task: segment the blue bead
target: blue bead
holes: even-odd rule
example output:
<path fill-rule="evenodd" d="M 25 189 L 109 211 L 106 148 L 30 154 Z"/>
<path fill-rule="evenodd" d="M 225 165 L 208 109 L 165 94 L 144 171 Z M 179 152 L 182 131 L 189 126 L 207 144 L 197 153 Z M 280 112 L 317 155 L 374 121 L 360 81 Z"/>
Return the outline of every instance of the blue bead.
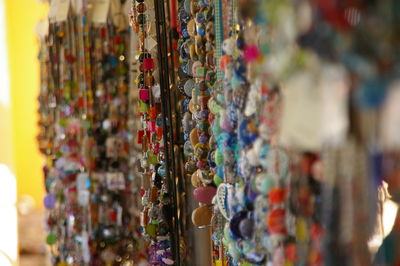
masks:
<path fill-rule="evenodd" d="M 205 35 L 205 31 L 203 27 L 199 27 L 197 31 L 200 36 L 204 36 Z"/>
<path fill-rule="evenodd" d="M 160 176 L 165 177 L 166 177 L 166 170 L 164 165 L 160 166 L 157 170 L 157 172 Z"/>
<path fill-rule="evenodd" d="M 260 150 L 259 156 L 261 160 L 265 160 L 266 159 L 268 154 L 270 150 L 270 146 L 267 144 L 265 144 Z"/>
<path fill-rule="evenodd" d="M 240 38 L 239 36 L 236 42 L 237 47 L 241 50 L 244 49 L 245 45 L 245 41 L 243 37 L 240 36 Z"/>
<path fill-rule="evenodd" d="M 163 121 L 162 117 L 157 117 L 156 120 L 157 127 L 158 126 L 160 127 L 163 126 Z"/>
<path fill-rule="evenodd" d="M 187 28 L 185 28 L 181 31 L 184 38 L 189 38 L 190 36 L 188 32 Z"/>
<path fill-rule="evenodd" d="M 387 83 L 385 80 L 374 78 L 365 81 L 358 89 L 355 95 L 357 104 L 362 108 L 371 109 L 379 108 L 383 104 L 386 94 Z"/>
<path fill-rule="evenodd" d="M 109 55 L 108 62 L 111 66 L 112 67 L 116 67 L 118 64 L 118 57 L 116 56 L 110 56 Z"/>
<path fill-rule="evenodd" d="M 88 178 L 87 177 L 85 185 L 88 189 L 91 185 L 91 180 L 92 179 Z"/>
<path fill-rule="evenodd" d="M 224 175 L 224 166 L 223 164 L 219 166 L 218 165 L 217 174 L 221 179 L 223 179 Z"/>

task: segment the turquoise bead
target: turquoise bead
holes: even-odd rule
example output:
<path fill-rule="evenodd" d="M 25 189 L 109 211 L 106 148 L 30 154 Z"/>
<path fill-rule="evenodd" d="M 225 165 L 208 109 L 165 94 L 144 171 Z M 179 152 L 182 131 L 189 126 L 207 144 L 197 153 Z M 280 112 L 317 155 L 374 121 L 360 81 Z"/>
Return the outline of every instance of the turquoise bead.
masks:
<path fill-rule="evenodd" d="M 225 224 L 224 231 L 224 239 L 226 242 L 226 244 L 229 244 L 233 242 L 233 241 L 230 235 L 229 224 L 227 224 L 229 223 Z"/>
<path fill-rule="evenodd" d="M 229 253 L 232 257 L 235 260 L 239 260 L 241 256 L 239 249 L 237 247 L 236 243 L 230 243 L 229 246 Z"/>
<path fill-rule="evenodd" d="M 247 241 L 243 241 L 242 244 L 242 252 L 245 254 L 250 252 L 254 247 L 254 246 L 251 242 Z"/>
<path fill-rule="evenodd" d="M 259 188 L 261 193 L 265 195 L 265 194 L 269 194 L 268 193 L 274 186 L 275 185 L 273 180 L 272 179 L 272 178 L 267 177 L 263 179 L 261 183 L 261 187 Z"/>

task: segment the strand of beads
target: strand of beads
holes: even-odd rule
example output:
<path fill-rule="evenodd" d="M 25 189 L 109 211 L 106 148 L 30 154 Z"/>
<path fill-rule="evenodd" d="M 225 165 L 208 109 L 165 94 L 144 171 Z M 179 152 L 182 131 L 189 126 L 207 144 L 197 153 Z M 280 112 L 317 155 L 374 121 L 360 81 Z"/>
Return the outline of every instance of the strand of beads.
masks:
<path fill-rule="evenodd" d="M 142 260 L 143 255 L 137 245 L 137 215 L 129 204 L 136 201 L 133 190 L 136 185 L 129 175 L 131 169 L 128 160 L 132 151 L 128 149 L 127 115 L 129 106 L 127 100 L 128 67 L 126 63 L 129 32 L 121 25 L 115 26 L 111 20 L 99 25 L 87 21 L 90 5 L 85 5 L 79 14 L 70 13 L 66 22 L 51 22 L 46 47 L 47 51 L 44 56 L 42 84 L 47 86 L 47 90 L 43 89 L 40 98 L 41 112 L 46 123 L 48 140 L 44 150 L 49 162 L 45 169 L 46 189 L 48 193 L 45 198 L 44 203 L 48 211 L 49 234 L 47 240 L 52 252 L 52 261 L 54 265 L 106 265 L 113 264 L 134 265 Z"/>
<path fill-rule="evenodd" d="M 213 129 L 218 145 L 216 156 L 217 160 L 217 165 L 220 169 L 215 176 L 217 183 L 221 183 L 218 189 L 218 211 L 228 220 L 225 226 L 223 241 L 218 241 L 219 231 L 215 232 L 215 241 L 216 245 L 228 247 L 228 255 L 233 259 L 229 262 L 233 264 L 246 263 L 261 264 L 269 261 L 273 261 L 278 264 L 282 264 L 285 259 L 281 256 L 287 236 L 287 232 L 285 224 L 286 216 L 286 181 L 288 163 L 286 152 L 277 146 L 274 140 L 277 134 L 277 124 L 279 105 L 279 91 L 275 89 L 270 89 L 261 64 L 263 57 L 258 46 L 264 42 L 263 36 L 257 23 L 248 23 L 250 13 L 244 10 L 254 9 L 254 6 L 242 5 L 237 6 L 233 1 L 231 11 L 232 17 L 231 22 L 232 36 L 224 41 L 222 48 L 224 53 L 219 62 L 219 67 L 224 72 L 223 91 L 216 93 L 210 104 L 210 109 L 216 114 L 216 118 Z M 239 25 L 234 21 L 240 21 Z"/>
<path fill-rule="evenodd" d="M 187 160 L 185 167 L 186 173 L 191 176 L 192 184 L 196 188 L 193 193 L 195 200 L 199 202 L 201 206 L 192 212 L 192 220 L 195 225 L 199 227 L 206 226 L 210 224 L 212 214 L 211 205 L 212 198 L 216 192 L 210 173 L 209 156 L 211 145 L 209 134 L 209 119 L 212 119 L 208 110 L 208 101 L 210 97 L 210 91 L 215 80 L 213 51 L 214 45 L 213 22 L 213 3 L 210 1 L 181 1 L 179 5 L 180 33 L 179 48 L 181 64 L 180 75 L 180 86 L 181 90 L 187 98 L 184 102 L 183 117 L 184 138 L 186 142 L 184 146 L 184 152 Z"/>
<path fill-rule="evenodd" d="M 157 58 L 156 43 L 153 38 L 154 37 L 155 21 L 149 19 L 154 15 L 154 9 L 151 1 L 137 0 L 132 3 L 132 10 L 131 14 L 133 30 L 139 35 L 139 52 L 138 56 L 139 64 L 139 75 L 136 80 L 137 86 L 139 90 L 139 107 L 142 127 L 138 132 L 138 141 L 142 146 L 141 173 L 142 171 L 142 206 L 141 219 L 142 235 L 149 241 L 148 250 L 148 261 L 153 265 L 171 265 L 174 263 L 173 256 L 171 249 L 171 223 L 172 207 L 171 197 L 168 190 L 166 176 L 167 178 L 165 156 L 164 151 L 163 136 L 164 132 L 161 105 L 160 85 L 158 83 L 158 77 L 155 76 L 155 65 L 154 58 Z"/>
<path fill-rule="evenodd" d="M 80 122 L 79 97 L 79 90 L 76 66 L 77 62 L 75 30 L 71 25 L 74 17 L 69 16 L 66 22 L 50 25 L 48 40 L 49 64 L 50 73 L 48 77 L 49 91 L 47 104 L 51 111 L 52 133 L 49 148 L 46 152 L 48 163 L 45 169 L 45 179 L 47 194 L 44 200 L 45 207 L 49 210 L 47 222 L 49 233 L 47 237 L 47 242 L 51 247 L 53 264 L 66 263 L 87 263 L 90 257 L 85 229 L 89 223 L 84 213 L 86 208 L 79 203 L 77 196 L 77 177 L 83 166 L 79 160 L 79 148 L 81 141 L 81 134 L 82 130 Z M 76 245 L 78 240 L 81 245 Z M 80 239 L 83 235 L 86 239 Z"/>

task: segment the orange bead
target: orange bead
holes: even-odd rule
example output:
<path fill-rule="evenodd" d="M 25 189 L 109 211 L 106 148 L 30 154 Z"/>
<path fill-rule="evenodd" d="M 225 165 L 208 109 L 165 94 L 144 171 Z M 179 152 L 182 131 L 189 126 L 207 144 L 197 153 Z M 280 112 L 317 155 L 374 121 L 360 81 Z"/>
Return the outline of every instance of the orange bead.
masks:
<path fill-rule="evenodd" d="M 321 252 L 321 251 L 314 249 L 312 250 L 311 251 L 309 257 L 309 264 L 307 265 L 313 266 L 317 266 L 322 265 L 323 260 L 323 256 Z"/>
<path fill-rule="evenodd" d="M 275 209 L 268 214 L 266 220 L 266 224 L 271 234 L 286 234 L 285 217 L 285 210 L 281 209 Z"/>
<path fill-rule="evenodd" d="M 224 55 L 220 58 L 219 65 L 221 70 L 225 72 L 227 67 L 230 62 L 230 56 L 228 55 Z"/>
<path fill-rule="evenodd" d="M 156 131 L 157 135 L 157 136 L 159 140 L 162 138 L 163 134 L 163 127 L 157 127 L 157 133 Z"/>
<path fill-rule="evenodd" d="M 151 107 L 149 113 L 149 118 L 152 119 L 156 119 L 157 117 L 157 112 L 156 107 Z"/>
<path fill-rule="evenodd" d="M 318 241 L 322 238 L 323 232 L 323 228 L 318 224 L 314 223 L 311 225 L 310 234 L 311 232 L 311 236 L 313 240 L 314 241 Z"/>
<path fill-rule="evenodd" d="M 276 188 L 274 189 L 270 189 L 268 197 L 270 202 L 275 204 L 284 202 L 286 193 L 286 190 L 284 189 Z"/>
<path fill-rule="evenodd" d="M 296 255 L 297 253 L 296 248 L 296 244 L 294 243 L 289 243 L 285 248 L 285 256 L 286 260 L 288 260 L 292 262 L 296 261 Z"/>

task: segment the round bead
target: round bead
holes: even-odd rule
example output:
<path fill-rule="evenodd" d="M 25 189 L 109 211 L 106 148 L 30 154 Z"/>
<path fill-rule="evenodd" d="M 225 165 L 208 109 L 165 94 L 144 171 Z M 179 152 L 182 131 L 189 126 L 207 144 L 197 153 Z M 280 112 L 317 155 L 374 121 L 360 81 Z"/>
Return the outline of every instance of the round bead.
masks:
<path fill-rule="evenodd" d="M 47 194 L 44 198 L 43 202 L 46 209 L 53 209 L 55 205 L 56 201 L 56 197 L 52 194 Z"/>
<path fill-rule="evenodd" d="M 52 245 L 56 243 L 57 241 L 57 237 L 54 233 L 50 233 L 47 235 L 46 242 L 48 245 Z"/>

